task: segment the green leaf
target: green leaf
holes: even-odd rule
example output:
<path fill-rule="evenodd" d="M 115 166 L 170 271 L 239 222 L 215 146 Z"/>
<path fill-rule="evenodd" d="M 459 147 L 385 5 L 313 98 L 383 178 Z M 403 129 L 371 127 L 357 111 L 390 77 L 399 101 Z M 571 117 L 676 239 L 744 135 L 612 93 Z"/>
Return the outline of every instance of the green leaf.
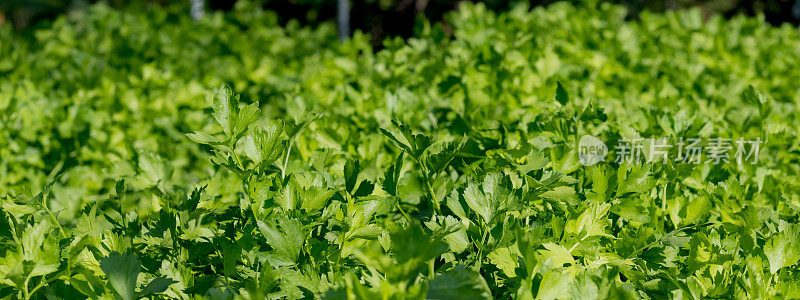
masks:
<path fill-rule="evenodd" d="M 286 132 L 290 139 L 292 139 L 304 128 L 316 120 L 321 118 L 323 116 L 315 113 L 307 113 L 303 115 L 299 121 L 295 120 L 296 121 L 289 121 L 287 124 Z"/>
<path fill-rule="evenodd" d="M 357 198 L 367 196 L 371 194 L 374 189 L 374 184 L 365 180 L 361 181 L 358 187 L 354 193 L 353 191 L 353 196 Z"/>
<path fill-rule="evenodd" d="M 485 176 L 482 186 L 482 191 L 476 183 L 470 182 L 464 192 L 464 198 L 468 206 L 480 216 L 481 216 L 486 224 L 491 223 L 494 219 L 498 211 L 503 207 L 513 201 L 513 197 L 508 188 L 508 179 L 497 173 L 490 173 Z"/>
<path fill-rule="evenodd" d="M 353 239 L 357 238 L 364 239 L 375 239 L 383 232 L 382 228 L 374 224 L 370 224 L 359 228 L 355 230 L 350 234 L 350 238 Z"/>
<path fill-rule="evenodd" d="M 561 270 L 551 270 L 543 273 L 542 277 L 536 297 L 536 299 L 544 299 L 548 300 L 553 299 L 560 299 L 567 296 L 565 293 L 567 291 L 572 280 L 572 276 L 568 274 L 564 274 Z"/>
<path fill-rule="evenodd" d="M 618 184 L 617 195 L 623 195 L 627 193 L 640 193 L 649 192 L 655 185 L 656 181 L 649 176 L 651 171 L 651 165 L 640 165 L 642 164 L 633 165 L 625 163 L 627 164 L 621 164 L 617 172 Z"/>
<path fill-rule="evenodd" d="M 156 294 L 161 293 L 165 291 L 173 284 L 178 282 L 163 276 L 154 279 L 150 282 L 138 293 L 137 297 L 140 298 L 146 297 L 152 294 Z"/>
<path fill-rule="evenodd" d="M 590 171 L 590 177 L 592 180 L 592 189 L 586 194 L 586 198 L 591 201 L 598 202 L 602 202 L 607 201 L 612 191 L 613 193 L 613 186 L 614 182 L 610 180 L 617 178 L 612 178 L 613 174 L 606 165 L 594 165 Z"/>
<path fill-rule="evenodd" d="M 234 96 L 232 90 L 226 85 L 221 85 L 216 91 L 212 103 L 213 111 L 212 115 L 217 121 L 222 128 L 225 134 L 230 138 L 232 138 L 234 134 L 234 130 L 236 119 L 236 109 L 238 109 L 239 95 Z"/>
<path fill-rule="evenodd" d="M 45 221 L 46 222 L 40 222 L 26 228 L 23 232 L 21 242 L 24 260 L 31 261 L 36 261 L 41 254 L 41 249 L 46 240 L 47 234 L 51 229 L 50 223 Z"/>
<path fill-rule="evenodd" d="M 400 180 L 400 177 L 403 164 L 403 152 L 398 156 L 395 163 L 388 168 L 385 172 L 384 177 L 381 183 L 383 190 L 387 192 L 390 196 L 397 196 L 397 186 Z"/>
<path fill-rule="evenodd" d="M 446 243 L 439 237 L 430 236 L 418 223 L 413 223 L 406 228 L 395 231 L 390 234 L 391 238 L 391 249 L 393 249 L 394 257 L 397 263 L 386 266 L 387 268 L 396 269 L 396 274 L 399 278 L 410 279 L 416 278 L 416 273 L 424 267 L 429 260 L 438 256 L 445 252 L 448 248 Z"/>
<path fill-rule="evenodd" d="M 545 154 L 541 151 L 533 149 L 526 155 L 526 159 L 524 164 L 519 165 L 520 170 L 524 174 L 529 174 L 530 172 L 543 169 L 549 162 L 549 160 Z"/>
<path fill-rule="evenodd" d="M 507 247 L 502 247 L 494 250 L 487 255 L 488 260 L 499 269 L 502 270 L 504 275 L 510 278 L 516 277 L 516 270 L 518 267 L 518 262 L 519 256 L 511 249 Z"/>
<path fill-rule="evenodd" d="M 574 265 L 576 262 L 574 258 L 571 254 L 568 249 L 561 245 L 553 243 L 544 243 L 543 245 L 545 249 L 540 251 L 541 255 L 542 256 L 538 259 L 554 268 L 561 267 L 566 264 Z"/>
<path fill-rule="evenodd" d="M 766 103 L 767 101 L 763 94 L 762 94 L 751 85 L 747 85 L 749 86 L 744 90 L 743 95 L 744 102 L 749 104 L 758 105 L 762 105 Z"/>
<path fill-rule="evenodd" d="M 431 138 L 423 134 L 413 134 L 409 126 L 397 120 L 392 119 L 392 122 L 398 130 L 402 137 L 406 142 L 401 141 L 399 137 L 386 129 L 380 128 L 380 132 L 389 138 L 397 144 L 397 146 L 404 150 L 412 157 L 419 159 L 423 153 L 431 144 Z"/>
<path fill-rule="evenodd" d="M 785 224 L 784 222 L 782 230 L 770 238 L 764 246 L 764 253 L 769 262 L 770 273 L 774 274 L 778 272 L 779 269 L 795 265 L 800 259 L 800 227 L 795 224 Z"/>
<path fill-rule="evenodd" d="M 305 236 L 302 230 L 302 227 L 299 221 L 294 219 L 281 218 L 277 220 L 277 224 L 271 225 L 261 221 L 257 222 L 258 227 L 269 245 L 273 248 L 279 263 L 289 265 L 297 262 L 303 247 Z"/>
<path fill-rule="evenodd" d="M 353 193 L 357 183 L 359 173 L 361 172 L 361 168 L 357 159 L 353 159 L 347 161 L 344 166 L 343 171 L 346 191 L 349 193 Z"/>
<path fill-rule="evenodd" d="M 162 157 L 152 152 L 140 150 L 138 153 L 139 159 L 139 166 L 143 173 L 143 176 L 152 184 L 156 184 L 165 180 L 171 173 L 171 167 Z"/>
<path fill-rule="evenodd" d="M 304 186 L 301 192 L 301 208 L 307 212 L 315 212 L 325 207 L 329 199 L 334 195 L 336 191 L 328 188 L 321 180 L 317 181 L 316 180 L 311 183 Z"/>
<path fill-rule="evenodd" d="M 446 206 L 457 216 L 461 219 L 467 219 L 467 214 L 463 206 L 459 200 L 459 196 L 458 192 L 454 189 L 451 193 L 446 199 Z M 477 201 L 472 200 L 476 203 Z M 478 206 L 477 202 L 475 205 Z"/>
<path fill-rule="evenodd" d="M 492 198 L 484 195 L 480 190 L 478 185 L 471 181 L 464 192 L 464 197 L 465 201 L 470 208 L 480 216 L 483 218 L 484 222 L 489 223 L 494 217 L 497 207 L 497 203 L 494 203 Z"/>
<path fill-rule="evenodd" d="M 554 98 L 556 101 L 562 105 L 566 105 L 569 99 L 567 91 L 564 88 L 560 82 L 557 82 L 557 86 L 556 91 Z"/>
<path fill-rule="evenodd" d="M 541 194 L 540 196 L 545 199 L 549 200 L 555 203 L 565 203 L 571 206 L 578 205 L 579 200 L 575 192 L 571 187 L 565 186 L 560 186 L 552 189 Z"/>
<path fill-rule="evenodd" d="M 383 128 L 379 128 L 379 130 L 383 135 L 387 137 L 396 144 L 396 146 L 400 148 L 405 151 L 405 152 L 411 154 L 415 152 L 412 150 L 410 145 L 404 142 L 400 141 L 400 139 L 395 136 L 392 132 Z"/>
<path fill-rule="evenodd" d="M 131 300 L 135 299 L 135 292 L 137 279 L 141 266 L 137 258 L 132 254 L 121 254 L 117 252 L 113 252 L 107 257 L 100 259 L 100 268 L 106 275 L 112 287 L 119 297 L 124 300 Z"/>
<path fill-rule="evenodd" d="M 458 141 L 451 141 L 443 143 L 436 152 L 425 155 L 425 159 L 429 168 L 429 176 L 434 176 L 445 169 L 466 143 L 467 139 L 466 136 Z"/>
<path fill-rule="evenodd" d="M 476 272 L 466 268 L 463 266 L 459 265 L 450 270 L 433 278 L 429 283 L 429 287 L 426 299 L 493 299 L 492 295 L 484 278 Z"/>
<path fill-rule="evenodd" d="M 21 239 L 23 264 L 28 273 L 26 277 L 31 278 L 49 274 L 57 271 L 59 265 L 56 241 L 47 238 L 52 232 L 52 228 L 49 221 L 41 221 L 34 225 L 28 227 L 23 231 Z"/>
<path fill-rule="evenodd" d="M 225 276 L 232 277 L 237 275 L 236 266 L 241 257 L 242 249 L 235 243 L 231 242 L 223 238 L 218 240 L 219 247 L 221 250 L 223 261 L 223 273 Z"/>
<path fill-rule="evenodd" d="M 275 200 L 278 205 L 282 208 L 284 212 L 294 210 L 301 201 L 301 189 L 293 178 L 290 178 L 289 182 L 284 186 L 281 192 Z"/>
<path fill-rule="evenodd" d="M 444 235 L 444 240 L 448 245 L 450 250 L 454 253 L 462 253 L 468 248 L 471 243 L 470 242 L 465 229 L 461 223 L 457 219 L 452 216 L 439 216 L 425 223 L 425 225 L 435 233 Z"/>
<path fill-rule="evenodd" d="M 188 138 L 196 143 L 203 144 L 214 145 L 218 145 L 223 143 L 224 142 L 215 137 L 207 133 L 200 131 L 195 131 L 194 133 L 190 133 L 186 134 Z"/>
<path fill-rule="evenodd" d="M 281 157 L 282 157 L 285 149 L 285 141 L 282 136 L 283 128 L 282 123 L 272 125 L 253 129 L 245 138 L 244 145 L 244 150 L 247 157 L 257 165 L 260 171 L 271 165 Z"/>
<path fill-rule="evenodd" d="M 576 219 L 572 219 L 567 221 L 564 229 L 566 233 L 570 233 L 587 237 L 592 236 L 608 236 L 606 229 L 610 222 L 607 217 L 611 204 L 609 203 L 591 203 L 587 209 Z"/>

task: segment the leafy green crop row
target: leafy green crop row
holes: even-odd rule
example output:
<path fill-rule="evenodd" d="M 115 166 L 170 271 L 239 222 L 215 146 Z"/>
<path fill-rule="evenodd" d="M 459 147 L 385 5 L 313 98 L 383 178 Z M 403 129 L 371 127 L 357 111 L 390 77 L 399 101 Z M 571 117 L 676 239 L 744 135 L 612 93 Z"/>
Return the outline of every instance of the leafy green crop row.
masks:
<path fill-rule="evenodd" d="M 800 288 L 800 137 L 800 34 L 789 26 L 774 28 L 755 18 L 703 19 L 698 10 L 642 15 L 641 21 L 625 21 L 621 7 L 590 3 L 577 7 L 562 3 L 535 9 L 520 6 L 500 15 L 468 2 L 446 18 L 448 26 L 421 21 L 414 38 L 386 40 L 384 50 L 373 51 L 363 33 L 339 44 L 332 24 L 310 29 L 291 22 L 280 28 L 275 15 L 240 0 L 232 13 L 215 12 L 196 22 L 178 7 L 113 10 L 101 5 L 59 19 L 45 27 L 18 35 L 8 25 L 0 28 L 0 297 L 13 299 L 262 298 L 468 299 L 499 298 L 540 299 L 671 298 L 799 298 Z M 613 163 L 615 141 L 640 137 L 762 139 L 757 164 Z M 593 134 L 612 149 L 605 162 L 585 168 L 577 159 L 578 138 Z"/>

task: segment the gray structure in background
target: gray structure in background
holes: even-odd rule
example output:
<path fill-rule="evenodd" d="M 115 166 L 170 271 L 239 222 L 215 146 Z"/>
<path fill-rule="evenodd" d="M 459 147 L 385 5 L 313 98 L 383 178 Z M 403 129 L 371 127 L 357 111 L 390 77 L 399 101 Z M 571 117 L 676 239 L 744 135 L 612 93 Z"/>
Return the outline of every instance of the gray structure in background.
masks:
<path fill-rule="evenodd" d="M 204 4 L 205 6 L 204 0 L 191 0 L 191 3 L 190 12 L 193 19 L 198 20 L 204 16 Z"/>
<path fill-rule="evenodd" d="M 344 41 L 349 37 L 350 31 L 350 23 L 349 4 L 349 0 L 337 0 L 337 20 L 338 34 L 340 41 Z"/>
<path fill-rule="evenodd" d="M 796 19 L 800 19 L 800 0 L 796 0 L 793 6 L 792 10 L 792 14 Z"/>

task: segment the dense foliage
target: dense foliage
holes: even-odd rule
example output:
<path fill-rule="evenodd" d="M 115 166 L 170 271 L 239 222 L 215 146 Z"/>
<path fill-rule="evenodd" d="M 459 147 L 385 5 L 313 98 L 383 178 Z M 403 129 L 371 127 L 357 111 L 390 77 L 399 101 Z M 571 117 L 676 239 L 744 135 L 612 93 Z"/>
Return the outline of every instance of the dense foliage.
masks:
<path fill-rule="evenodd" d="M 753 18 L 703 19 L 697 10 L 642 15 L 642 21 L 627 22 L 620 7 L 590 4 L 578 8 L 564 3 L 532 9 L 521 6 L 499 15 L 467 3 L 447 17 L 448 29 L 421 20 L 415 38 L 386 40 L 385 49 L 374 53 L 363 33 L 338 44 L 333 26 L 277 26 L 275 15 L 240 1 L 232 12 L 211 14 L 195 23 L 184 11 L 156 9 L 116 11 L 100 4 L 57 20 L 50 27 L 19 35 L 8 26 L 0 28 L 0 297 L 9 298 L 273 298 L 460 299 L 483 298 L 800 298 L 800 180 L 800 95 L 800 34 L 790 26 L 775 28 Z M 756 163 L 615 162 L 616 141 L 640 137 L 762 139 L 760 155 Z M 595 135 L 612 150 L 604 162 L 591 166 L 581 166 L 577 153 L 579 137 Z"/>

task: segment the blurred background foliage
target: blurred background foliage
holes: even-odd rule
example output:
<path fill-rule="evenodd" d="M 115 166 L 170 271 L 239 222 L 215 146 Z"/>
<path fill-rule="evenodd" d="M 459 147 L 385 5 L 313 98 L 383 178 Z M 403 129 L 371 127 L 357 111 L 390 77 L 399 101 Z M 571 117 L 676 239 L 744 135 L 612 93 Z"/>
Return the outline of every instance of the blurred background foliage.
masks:
<path fill-rule="evenodd" d="M 351 15 L 350 27 L 370 34 L 373 46 L 379 47 L 385 38 L 394 36 L 409 37 L 413 35 L 417 18 L 423 16 L 432 21 L 441 21 L 444 14 L 455 9 L 464 0 L 350 0 Z M 800 24 L 800 0 L 627 0 L 606 1 L 627 6 L 629 19 L 637 19 L 640 12 L 647 10 L 657 12 L 668 10 L 695 7 L 699 8 L 706 17 L 717 14 L 729 17 L 740 14 L 753 16 L 763 14 L 766 21 L 775 25 L 783 23 Z M 0 24 L 10 23 L 20 31 L 42 24 L 44 26 L 57 15 L 83 9 L 96 2 L 104 2 L 112 7 L 167 5 L 184 5 L 188 14 L 190 10 L 190 1 L 144 0 L 5 0 L 0 2 Z M 336 18 L 336 0 L 260 0 L 262 7 L 276 12 L 282 25 L 294 19 L 309 25 L 332 21 Z M 504 11 L 518 2 L 527 2 L 532 6 L 548 5 L 556 0 L 486 0 L 474 2 L 482 2 L 492 11 Z M 206 9 L 217 10 L 231 10 L 236 0 L 204 0 Z"/>

